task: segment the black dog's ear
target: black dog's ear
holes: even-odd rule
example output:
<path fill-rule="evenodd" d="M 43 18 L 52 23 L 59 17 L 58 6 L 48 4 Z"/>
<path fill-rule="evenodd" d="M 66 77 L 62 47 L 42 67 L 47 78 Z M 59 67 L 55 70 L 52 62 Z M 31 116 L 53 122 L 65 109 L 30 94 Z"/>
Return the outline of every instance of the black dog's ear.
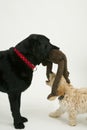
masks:
<path fill-rule="evenodd" d="M 16 46 L 17 49 L 24 54 L 27 54 L 32 53 L 34 47 L 35 48 L 36 48 L 35 45 L 37 46 L 36 42 L 37 44 L 38 40 L 38 37 L 37 39 L 38 35 L 34 34 L 31 35 L 22 41 L 18 44 Z"/>
<path fill-rule="evenodd" d="M 27 37 L 26 39 L 25 39 L 19 43 L 15 46 L 18 50 L 24 54 L 26 54 L 28 49 L 28 45 L 29 41 Z"/>

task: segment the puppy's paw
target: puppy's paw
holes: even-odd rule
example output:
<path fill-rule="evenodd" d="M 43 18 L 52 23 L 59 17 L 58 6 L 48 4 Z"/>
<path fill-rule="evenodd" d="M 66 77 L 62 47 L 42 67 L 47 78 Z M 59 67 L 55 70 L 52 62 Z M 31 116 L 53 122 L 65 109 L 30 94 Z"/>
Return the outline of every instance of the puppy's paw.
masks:
<path fill-rule="evenodd" d="M 58 118 L 59 116 L 55 113 L 57 112 L 52 112 L 48 115 L 53 118 Z"/>
<path fill-rule="evenodd" d="M 46 80 L 45 82 L 47 86 L 48 85 L 50 87 L 51 87 L 50 84 L 50 80 Z"/>
<path fill-rule="evenodd" d="M 77 122 L 76 124 L 76 121 L 69 121 L 69 125 L 72 126 L 76 126 Z"/>
<path fill-rule="evenodd" d="M 67 83 L 71 84 L 70 83 L 70 81 L 67 77 Z"/>

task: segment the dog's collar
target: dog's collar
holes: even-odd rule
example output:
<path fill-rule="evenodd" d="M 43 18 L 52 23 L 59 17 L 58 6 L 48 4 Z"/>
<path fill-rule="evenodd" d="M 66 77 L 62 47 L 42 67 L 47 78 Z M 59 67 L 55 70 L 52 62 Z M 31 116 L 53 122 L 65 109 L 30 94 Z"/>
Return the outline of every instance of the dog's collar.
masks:
<path fill-rule="evenodd" d="M 27 66 L 33 70 L 34 70 L 36 66 L 29 61 L 18 49 L 15 48 L 13 49 L 16 54 Z"/>

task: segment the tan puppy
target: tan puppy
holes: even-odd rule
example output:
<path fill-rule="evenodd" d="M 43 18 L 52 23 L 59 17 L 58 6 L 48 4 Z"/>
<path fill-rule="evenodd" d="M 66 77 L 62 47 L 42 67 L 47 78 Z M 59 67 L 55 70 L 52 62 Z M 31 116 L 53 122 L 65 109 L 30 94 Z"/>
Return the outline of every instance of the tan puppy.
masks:
<path fill-rule="evenodd" d="M 64 77 L 62 76 L 61 80 L 60 81 L 59 86 L 57 90 L 57 95 L 58 93 L 60 106 L 55 112 L 50 113 L 50 116 L 55 118 L 60 117 L 63 113 L 67 112 L 69 116 L 69 123 L 71 126 L 75 126 L 77 122 L 76 123 L 76 118 L 78 114 L 86 113 L 87 111 L 87 89 L 83 88 L 85 89 L 79 89 L 73 88 L 73 86 L 67 83 Z M 51 73 L 49 77 L 49 81 L 46 81 L 46 84 L 50 86 L 52 86 L 53 82 L 54 82 L 55 78 L 56 75 L 53 73 Z M 54 100 L 56 97 L 55 95 Z"/>

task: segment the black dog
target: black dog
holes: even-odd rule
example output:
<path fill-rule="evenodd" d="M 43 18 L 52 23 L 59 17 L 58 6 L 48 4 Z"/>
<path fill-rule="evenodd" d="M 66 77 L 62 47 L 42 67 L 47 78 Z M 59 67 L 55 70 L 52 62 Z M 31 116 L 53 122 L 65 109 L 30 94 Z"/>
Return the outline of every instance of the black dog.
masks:
<path fill-rule="evenodd" d="M 22 124 L 28 120 L 26 118 L 21 116 L 20 109 L 20 105 L 21 93 L 28 88 L 31 83 L 33 74 L 33 70 L 35 66 L 41 64 L 39 63 L 43 63 L 48 57 L 49 53 L 52 49 L 58 49 L 58 48 L 51 44 L 48 38 L 42 35 L 33 34 L 18 44 L 13 48 L 11 48 L 8 50 L 4 51 L 0 51 L 0 91 L 7 93 L 8 95 L 9 100 L 12 113 L 12 114 L 14 121 L 14 127 L 18 129 L 20 129 L 24 128 L 24 124 Z"/>

